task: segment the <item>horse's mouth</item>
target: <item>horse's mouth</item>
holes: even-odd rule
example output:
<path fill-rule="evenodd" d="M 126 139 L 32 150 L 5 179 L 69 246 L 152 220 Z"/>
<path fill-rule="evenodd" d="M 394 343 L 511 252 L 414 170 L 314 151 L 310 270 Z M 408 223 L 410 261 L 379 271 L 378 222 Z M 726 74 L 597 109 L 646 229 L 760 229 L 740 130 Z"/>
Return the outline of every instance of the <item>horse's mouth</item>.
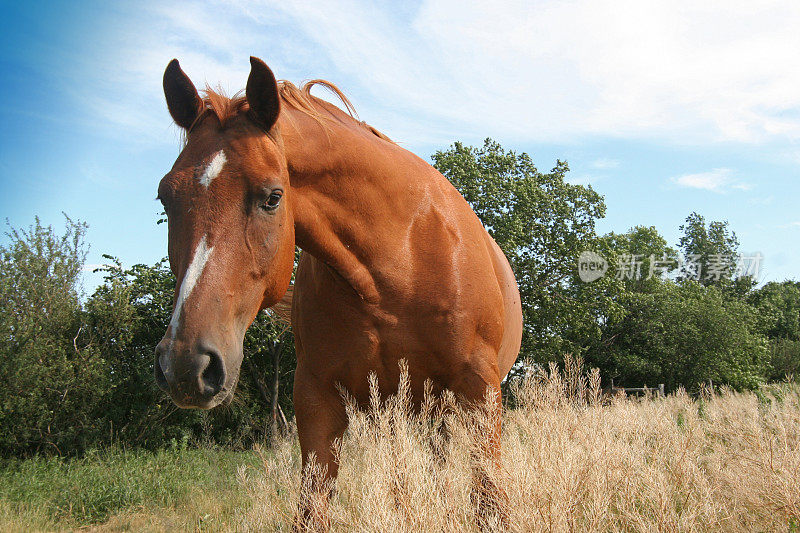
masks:
<path fill-rule="evenodd" d="M 235 395 L 234 391 L 229 392 L 226 397 L 219 402 L 218 406 L 226 407 L 231 404 L 233 400 Z"/>
<path fill-rule="evenodd" d="M 210 410 L 220 406 L 225 407 L 231 404 L 235 396 L 235 392 L 238 382 L 238 374 L 230 386 L 224 387 L 214 396 L 205 401 L 198 401 L 198 399 L 189 395 L 185 395 L 177 398 L 171 395 L 172 399 L 176 406 L 182 409 L 189 409 Z"/>
<path fill-rule="evenodd" d="M 233 380 L 230 387 L 225 387 L 217 396 L 224 396 L 217 405 L 225 407 L 231 404 L 234 398 L 235 394 L 236 388 L 238 384 L 240 374 L 238 372 Z"/>
<path fill-rule="evenodd" d="M 238 372 L 236 376 L 232 381 L 231 385 L 225 387 L 213 398 L 212 398 L 208 407 L 201 407 L 204 409 L 211 409 L 217 407 L 226 407 L 230 405 L 235 397 L 235 393 L 239 378 Z"/>
<path fill-rule="evenodd" d="M 173 397 L 172 399 L 176 406 L 182 409 L 187 409 L 210 410 L 220 406 L 228 406 L 232 401 L 234 396 L 233 392 L 223 390 L 212 398 L 203 402 L 198 402 L 196 399 L 192 398 L 177 399 Z"/>

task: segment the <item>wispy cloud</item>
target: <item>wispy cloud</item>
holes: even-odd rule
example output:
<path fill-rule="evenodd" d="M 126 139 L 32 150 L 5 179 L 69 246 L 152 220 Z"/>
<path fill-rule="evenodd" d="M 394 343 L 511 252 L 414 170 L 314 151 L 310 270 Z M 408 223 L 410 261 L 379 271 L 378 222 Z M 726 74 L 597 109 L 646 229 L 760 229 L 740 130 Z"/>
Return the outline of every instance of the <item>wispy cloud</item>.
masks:
<path fill-rule="evenodd" d="M 571 183 L 577 185 L 594 185 L 598 182 L 602 180 L 602 176 L 591 174 L 584 174 L 576 175 L 568 174 L 565 180 Z"/>
<path fill-rule="evenodd" d="M 763 197 L 753 198 L 749 199 L 749 203 L 753 205 L 771 205 L 774 201 L 774 196 L 770 195 L 769 196 Z"/>
<path fill-rule="evenodd" d="M 671 182 L 681 187 L 706 190 L 718 193 L 723 193 L 732 189 L 743 190 L 750 190 L 752 186 L 733 177 L 731 169 L 725 168 L 718 168 L 707 172 L 686 174 L 670 178 Z"/>
<path fill-rule="evenodd" d="M 281 78 L 329 77 L 362 102 L 362 116 L 401 140 L 424 139 L 440 143 L 459 138 L 495 137 L 523 141 L 564 141 L 597 136 L 658 138 L 684 143 L 727 141 L 756 142 L 772 139 L 800 139 L 800 56 L 793 51 L 800 48 L 800 2 L 778 1 L 759 4 L 685 0 L 657 0 L 645 3 L 622 0 L 527 1 L 479 2 L 466 7 L 457 0 L 426 0 L 398 12 L 393 5 L 354 0 L 335 2 L 247 0 L 238 3 L 193 1 L 174 9 L 154 2 L 139 7 L 136 23 L 119 30 L 116 42 L 106 43 L 106 64 L 98 94 L 112 95 L 98 106 L 113 120 L 151 131 L 156 118 L 166 125 L 159 81 L 166 61 L 177 56 L 195 80 L 220 81 L 234 91 L 245 84 L 249 54 L 262 55 Z"/>
<path fill-rule="evenodd" d="M 619 160 L 607 158 L 598 158 L 589 165 L 593 168 L 602 170 L 609 169 L 618 168 L 620 164 Z"/>
<path fill-rule="evenodd" d="M 779 228 L 784 229 L 796 228 L 800 228 L 800 221 L 794 221 L 786 224 L 780 225 Z"/>
<path fill-rule="evenodd" d="M 692 140 L 723 140 L 753 141 L 772 136 L 800 136 L 800 122 L 786 111 L 800 109 L 800 68 L 788 70 L 787 65 L 800 65 L 791 50 L 800 47 L 800 4 L 779 1 L 755 9 L 751 4 L 662 0 L 644 3 L 610 0 L 546 1 L 533 4 L 523 1 L 479 2 L 467 8 L 457 0 L 427 0 L 407 21 L 395 22 L 390 13 L 363 2 L 280 4 L 341 67 L 383 93 L 399 97 L 407 105 L 424 106 L 429 113 L 456 118 L 460 123 L 529 139 L 548 140 L 591 135 L 635 136 L 645 134 Z"/>

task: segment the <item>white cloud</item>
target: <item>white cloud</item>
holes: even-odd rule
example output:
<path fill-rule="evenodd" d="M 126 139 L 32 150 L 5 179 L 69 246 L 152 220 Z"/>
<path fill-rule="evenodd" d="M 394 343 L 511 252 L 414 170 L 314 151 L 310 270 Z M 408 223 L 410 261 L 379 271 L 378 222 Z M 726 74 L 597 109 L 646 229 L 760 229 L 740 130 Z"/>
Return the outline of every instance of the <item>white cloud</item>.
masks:
<path fill-rule="evenodd" d="M 779 226 L 779 228 L 785 229 L 794 228 L 800 228 L 800 221 L 795 221 L 785 224 Z"/>
<path fill-rule="evenodd" d="M 595 186 L 603 177 L 591 174 L 586 174 L 576 175 L 568 174 L 565 179 L 568 182 L 575 185 L 590 185 Z"/>
<path fill-rule="evenodd" d="M 770 196 L 753 198 L 749 199 L 749 203 L 755 205 L 771 205 L 774 201 L 774 196 L 768 195 Z"/>
<path fill-rule="evenodd" d="M 791 1 L 749 2 L 675 0 L 590 0 L 530 2 L 522 1 L 465 3 L 454 0 L 426 0 L 407 24 L 393 20 L 392 13 L 362 2 L 280 4 L 339 67 L 387 97 L 385 102 L 458 122 L 459 128 L 538 141 L 565 140 L 586 135 L 659 136 L 682 142 L 730 140 L 752 142 L 774 137 L 800 138 L 800 90 L 800 56 L 794 53 L 800 46 L 800 3 Z"/>
<path fill-rule="evenodd" d="M 744 190 L 750 190 L 752 186 L 733 177 L 731 169 L 725 168 L 718 168 L 707 172 L 687 174 L 670 178 L 671 182 L 681 187 L 706 190 L 719 193 L 727 192 L 731 189 Z"/>
<path fill-rule="evenodd" d="M 607 158 L 599 158 L 591 163 L 590 167 L 597 169 L 609 169 L 618 168 L 620 164 L 619 160 Z"/>
<path fill-rule="evenodd" d="M 566 142 L 593 136 L 659 139 L 690 144 L 732 141 L 751 143 L 800 139 L 800 10 L 800 1 L 772 0 L 756 3 L 737 0 L 605 0 L 476 2 L 468 5 L 456 0 L 423 0 L 417 9 L 357 0 L 334 2 L 251 0 L 240 2 L 190 2 L 177 9 L 155 4 L 141 7 L 141 19 L 118 31 L 117 43 L 106 43 L 106 65 L 102 70 L 107 94 L 118 95 L 109 85 L 128 89 L 127 98 L 107 97 L 96 106 L 113 119 L 132 127 L 152 130 L 156 116 L 159 124 L 168 124 L 159 79 L 168 59 L 176 56 L 195 81 L 220 81 L 233 91 L 244 86 L 251 54 L 263 56 L 281 78 L 328 77 L 355 98 L 362 117 L 401 141 L 449 143 L 453 138 L 478 139 L 488 136 L 519 141 Z"/>

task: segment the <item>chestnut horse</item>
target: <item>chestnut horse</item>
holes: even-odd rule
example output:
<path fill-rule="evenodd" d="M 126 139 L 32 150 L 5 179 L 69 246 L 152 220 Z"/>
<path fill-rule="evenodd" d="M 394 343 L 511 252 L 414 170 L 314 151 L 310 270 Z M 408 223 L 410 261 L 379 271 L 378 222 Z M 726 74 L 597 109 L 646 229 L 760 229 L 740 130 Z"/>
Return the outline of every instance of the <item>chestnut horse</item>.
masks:
<path fill-rule="evenodd" d="M 157 190 L 168 217 L 170 266 L 177 279 L 173 317 L 156 351 L 155 379 L 179 407 L 208 409 L 231 400 L 239 376 L 245 331 L 260 310 L 274 306 L 289 294 L 297 360 L 293 395 L 297 427 L 304 465 L 313 454 L 332 480 L 339 469 L 331 446 L 348 425 L 340 385 L 358 402 L 368 403 L 368 374 L 375 373 L 382 394 L 397 391 L 400 359 L 407 361 L 412 397 L 419 402 L 428 379 L 436 391 L 449 390 L 464 402 L 482 403 L 488 391 L 499 394 L 501 381 L 515 362 L 521 343 L 522 321 L 519 291 L 508 261 L 464 199 L 443 175 L 418 157 L 337 107 L 310 94 L 311 85 L 323 85 L 337 94 L 350 112 L 353 107 L 334 85 L 317 79 L 300 89 L 285 81 L 279 83 L 264 62 L 252 56 L 245 96 L 228 98 L 208 89 L 202 97 L 174 59 L 165 70 L 163 82 L 169 113 L 185 133 L 185 146 Z M 499 416 L 489 438 L 491 456 L 499 454 Z M 293 291 L 288 293 L 296 245 L 302 249 Z"/>

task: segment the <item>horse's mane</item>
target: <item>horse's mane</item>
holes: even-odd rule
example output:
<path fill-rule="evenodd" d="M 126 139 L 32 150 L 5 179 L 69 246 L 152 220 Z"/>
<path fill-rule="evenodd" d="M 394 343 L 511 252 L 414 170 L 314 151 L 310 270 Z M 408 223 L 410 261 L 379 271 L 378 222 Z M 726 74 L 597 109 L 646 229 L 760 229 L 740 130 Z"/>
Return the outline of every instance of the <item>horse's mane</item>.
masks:
<path fill-rule="evenodd" d="M 349 121 L 367 130 L 382 139 L 392 143 L 391 139 L 370 125 L 358 119 L 354 106 L 340 89 L 334 84 L 325 80 L 315 79 L 304 83 L 300 88 L 288 81 L 282 80 L 278 82 L 279 96 L 284 104 L 313 118 L 325 128 L 324 121 L 334 117 Z M 222 126 L 230 119 L 246 111 L 250 108 L 241 90 L 230 98 L 220 89 L 215 90 L 208 86 L 202 93 L 202 100 L 206 111 L 199 115 L 197 121 L 206 113 L 214 114 Z M 345 111 L 322 99 L 311 94 L 311 88 L 317 85 L 326 88 L 336 96 L 345 106 Z"/>

